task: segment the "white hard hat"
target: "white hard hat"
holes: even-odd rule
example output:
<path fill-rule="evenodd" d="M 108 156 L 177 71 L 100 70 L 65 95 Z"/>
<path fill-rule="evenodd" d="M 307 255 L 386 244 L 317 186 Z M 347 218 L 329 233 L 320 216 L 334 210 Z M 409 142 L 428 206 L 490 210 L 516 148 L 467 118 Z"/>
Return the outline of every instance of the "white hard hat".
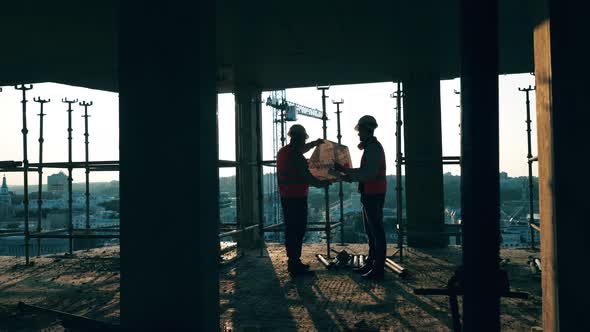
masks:
<path fill-rule="evenodd" d="M 307 140 L 309 137 L 306 132 L 305 128 L 301 125 L 297 124 L 291 126 L 288 132 L 288 136 L 290 137 L 297 136 L 304 136 Z"/>
<path fill-rule="evenodd" d="M 366 115 L 361 117 L 358 121 L 357 126 L 356 124 L 355 128 L 358 132 L 359 127 L 362 126 L 371 130 L 377 129 L 378 125 L 375 118 L 374 117 L 369 115 Z"/>

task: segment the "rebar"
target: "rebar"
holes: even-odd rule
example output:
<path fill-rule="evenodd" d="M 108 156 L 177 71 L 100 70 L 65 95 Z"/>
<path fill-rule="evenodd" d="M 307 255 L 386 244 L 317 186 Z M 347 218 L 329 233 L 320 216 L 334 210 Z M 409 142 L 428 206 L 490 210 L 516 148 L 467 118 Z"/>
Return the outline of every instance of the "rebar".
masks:
<path fill-rule="evenodd" d="M 40 121 L 40 129 L 38 143 L 39 141 L 39 159 L 38 161 L 40 166 L 37 167 L 38 177 L 38 199 L 37 228 L 37 232 L 42 232 L 42 206 L 43 202 L 42 195 L 43 173 L 43 145 L 44 141 L 43 134 L 43 119 L 46 114 L 44 112 L 44 104 L 50 102 L 50 99 L 45 100 L 40 97 L 32 99 L 36 102 L 40 104 L 40 113 L 38 114 Z M 41 239 L 38 239 L 37 244 L 37 256 L 41 256 Z"/>
<path fill-rule="evenodd" d="M 28 158 L 27 135 L 28 133 L 26 117 L 26 105 L 27 101 L 26 96 L 26 91 L 30 90 L 34 87 L 30 85 L 21 84 L 13 87 L 17 90 L 22 90 L 22 98 L 21 102 L 22 106 L 22 119 L 23 127 L 21 131 L 23 135 L 23 157 L 24 195 L 23 199 L 24 211 L 24 223 L 25 257 L 26 263 L 28 266 L 30 257 L 29 248 L 30 245 L 29 240 L 29 205 L 28 182 L 28 173 L 29 169 Z"/>

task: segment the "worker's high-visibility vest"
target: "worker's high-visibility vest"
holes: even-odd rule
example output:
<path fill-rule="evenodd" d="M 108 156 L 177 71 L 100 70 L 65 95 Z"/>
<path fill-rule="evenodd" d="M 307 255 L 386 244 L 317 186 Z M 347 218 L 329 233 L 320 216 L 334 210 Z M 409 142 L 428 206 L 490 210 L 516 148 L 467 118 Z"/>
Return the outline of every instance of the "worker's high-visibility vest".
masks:
<path fill-rule="evenodd" d="M 386 179 L 386 163 L 384 151 L 382 146 L 377 140 L 373 140 L 368 144 L 378 144 L 381 156 L 379 162 L 379 169 L 377 175 L 374 179 L 362 182 L 359 182 L 359 192 L 365 194 L 382 194 L 386 193 L 387 186 Z M 364 152 L 361 161 L 361 168 L 365 166 L 367 162 L 366 156 Z"/>
<path fill-rule="evenodd" d="M 295 162 L 296 158 L 304 158 L 299 151 L 298 151 L 290 145 L 287 145 L 279 150 L 277 157 L 277 168 L 278 186 L 281 198 L 299 198 L 308 196 L 309 186 L 304 177 L 299 174 L 295 166 Z"/>

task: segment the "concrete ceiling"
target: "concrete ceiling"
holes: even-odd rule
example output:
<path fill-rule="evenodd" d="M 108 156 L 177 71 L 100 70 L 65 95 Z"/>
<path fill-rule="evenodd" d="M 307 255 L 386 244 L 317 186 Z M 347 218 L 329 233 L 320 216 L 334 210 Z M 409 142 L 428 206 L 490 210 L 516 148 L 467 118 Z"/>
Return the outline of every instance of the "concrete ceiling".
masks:
<path fill-rule="evenodd" d="M 116 0 L 102 0 L 98 1 L 21 1 L 17 4 L 3 4 L 0 22 L 2 27 L 0 61 L 0 85 L 6 85 L 18 83 L 55 82 L 117 92 L 117 40 L 118 22 Z"/>
<path fill-rule="evenodd" d="M 260 85 L 264 90 L 322 84 L 342 84 L 389 81 L 413 74 L 435 73 L 442 78 L 459 77 L 459 0 L 443 1 L 385 1 L 377 5 L 355 1 L 316 1 L 307 6 L 301 1 L 290 2 L 270 0 L 248 1 L 218 0 L 217 5 L 217 55 L 219 71 L 219 91 L 230 91 L 237 77 Z M 41 82 L 50 81 L 117 92 L 117 52 L 118 12 L 116 0 L 103 0 L 95 2 L 46 1 L 28 5 L 26 1 L 14 8 L 2 10 L 2 52 L 0 56 L 0 85 L 7 85 L 19 82 Z M 502 0 L 500 11 L 500 73 L 533 72 L 532 33 L 535 22 L 535 0 Z"/>

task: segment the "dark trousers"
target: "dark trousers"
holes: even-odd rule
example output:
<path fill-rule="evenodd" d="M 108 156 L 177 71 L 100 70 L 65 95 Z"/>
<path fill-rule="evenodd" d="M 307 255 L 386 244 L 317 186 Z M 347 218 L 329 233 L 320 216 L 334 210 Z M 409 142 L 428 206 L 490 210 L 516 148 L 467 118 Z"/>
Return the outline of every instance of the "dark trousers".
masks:
<path fill-rule="evenodd" d="M 300 261 L 303 240 L 306 230 L 308 212 L 307 197 L 300 198 L 281 198 L 281 202 L 285 224 L 285 245 L 289 264 L 294 264 Z"/>
<path fill-rule="evenodd" d="M 383 211 L 385 195 L 383 194 L 370 195 L 366 194 L 361 194 L 361 202 L 363 206 L 363 218 L 365 230 L 368 239 L 369 249 L 368 255 L 370 260 L 368 263 L 373 265 L 377 269 L 384 269 L 386 254 L 386 240 L 383 221 Z"/>

